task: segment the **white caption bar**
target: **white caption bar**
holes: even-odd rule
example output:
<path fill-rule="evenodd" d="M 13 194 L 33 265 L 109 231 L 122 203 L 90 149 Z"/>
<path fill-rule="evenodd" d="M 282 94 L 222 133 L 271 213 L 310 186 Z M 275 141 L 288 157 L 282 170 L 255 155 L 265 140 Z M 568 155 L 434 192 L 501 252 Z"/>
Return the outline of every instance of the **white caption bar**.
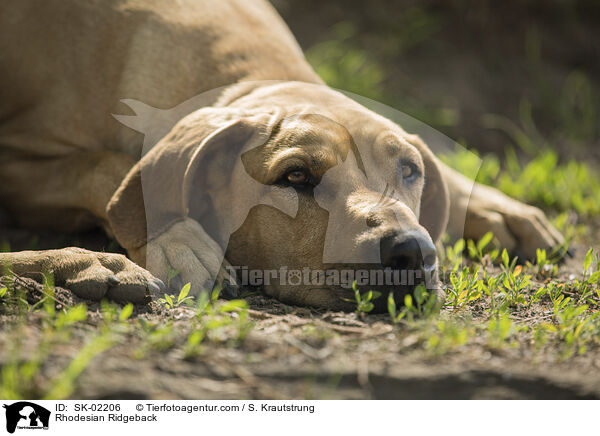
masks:
<path fill-rule="evenodd" d="M 381 431 L 389 432 L 381 434 L 488 435 L 500 435 L 513 434 L 516 429 L 519 434 L 589 434 L 597 434 L 599 430 L 594 420 L 581 418 L 595 416 L 600 404 L 596 401 L 527 402 L 521 401 L 271 401 L 267 400 L 237 401 L 147 401 L 18 401 L 0 400 L 5 412 L 0 414 L 0 434 L 12 434 L 23 436 L 30 434 L 52 434 L 85 436 L 157 433 L 183 434 L 285 435 L 313 436 L 318 434 L 365 435 Z"/>

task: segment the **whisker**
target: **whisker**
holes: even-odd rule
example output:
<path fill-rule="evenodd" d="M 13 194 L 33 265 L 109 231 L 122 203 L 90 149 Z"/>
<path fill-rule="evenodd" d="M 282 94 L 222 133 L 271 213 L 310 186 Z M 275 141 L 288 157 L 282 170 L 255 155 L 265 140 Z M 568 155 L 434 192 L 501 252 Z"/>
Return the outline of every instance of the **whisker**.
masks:
<path fill-rule="evenodd" d="M 379 207 L 384 201 L 385 200 L 387 191 L 389 187 L 389 183 L 388 185 L 387 182 L 384 190 L 380 198 L 376 204 L 371 208 L 374 209 L 375 209 Z"/>

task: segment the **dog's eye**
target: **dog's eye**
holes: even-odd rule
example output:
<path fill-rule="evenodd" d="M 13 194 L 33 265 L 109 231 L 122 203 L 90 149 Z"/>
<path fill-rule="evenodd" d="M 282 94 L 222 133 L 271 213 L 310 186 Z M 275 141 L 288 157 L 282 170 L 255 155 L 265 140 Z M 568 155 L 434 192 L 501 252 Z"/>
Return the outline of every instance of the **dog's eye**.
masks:
<path fill-rule="evenodd" d="M 309 177 L 306 171 L 302 170 L 293 170 L 289 172 L 288 172 L 286 176 L 287 181 L 292 184 L 297 185 L 308 183 Z"/>
<path fill-rule="evenodd" d="M 419 173 L 418 169 L 415 164 L 414 164 L 410 162 L 402 162 L 399 166 L 400 171 L 402 179 L 406 181 L 410 181 L 415 179 L 418 175 Z"/>
<path fill-rule="evenodd" d="M 410 178 L 413 174 L 413 170 L 411 166 L 407 164 L 403 164 L 402 166 L 401 164 L 401 169 L 402 177 L 406 179 L 406 178 Z"/>

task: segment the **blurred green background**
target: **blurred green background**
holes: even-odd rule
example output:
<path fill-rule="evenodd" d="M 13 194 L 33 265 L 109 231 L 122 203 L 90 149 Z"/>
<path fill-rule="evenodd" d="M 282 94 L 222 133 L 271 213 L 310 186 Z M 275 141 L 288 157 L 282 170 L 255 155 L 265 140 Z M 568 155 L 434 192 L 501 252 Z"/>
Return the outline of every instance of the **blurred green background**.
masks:
<path fill-rule="evenodd" d="M 600 185 L 598 171 L 600 158 L 600 0 L 497 1 L 387 0 L 358 1 L 272 0 L 275 6 L 299 41 L 309 61 L 329 85 L 380 101 L 424 122 L 486 158 L 478 177 L 481 182 L 496 185 L 511 195 L 558 212 L 574 211 L 583 216 L 600 215 Z M 466 172 L 476 163 L 460 153 L 445 159 Z"/>

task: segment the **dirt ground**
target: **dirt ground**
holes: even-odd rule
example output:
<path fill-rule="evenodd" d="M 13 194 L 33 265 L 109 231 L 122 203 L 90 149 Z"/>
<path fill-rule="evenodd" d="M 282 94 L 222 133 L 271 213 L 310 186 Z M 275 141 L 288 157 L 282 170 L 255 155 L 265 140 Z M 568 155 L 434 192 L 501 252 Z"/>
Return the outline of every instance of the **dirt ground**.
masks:
<path fill-rule="evenodd" d="M 134 333 L 124 334 L 117 345 L 95 357 L 77 380 L 72 398 L 85 399 L 357 399 L 600 399 L 600 350 L 590 350 L 582 356 L 560 359 L 554 349 L 536 350 L 526 338 L 510 346 L 498 349 L 489 346 L 483 336 L 440 354 L 431 353 L 424 348 L 419 332 L 392 325 L 388 315 L 358 315 L 354 313 L 338 313 L 288 306 L 258 294 L 247 296 L 250 306 L 249 315 L 255 326 L 241 346 L 232 346 L 226 342 L 212 341 L 207 343 L 202 353 L 193 357 L 185 356 L 183 350 L 194 310 L 184 306 L 169 310 L 157 302 L 135 309 L 130 322 L 174 320 L 175 336 L 168 347 L 151 349 L 142 356 L 136 354 L 143 340 Z M 99 326 L 99 304 L 88 302 L 90 311 L 85 325 L 78 328 L 68 342 L 51 351 L 40 372 L 40 393 L 44 388 L 44 382 L 62 371 L 81 348 L 84 336 Z M 43 248 L 58 247 L 67 240 L 92 249 L 106 249 L 111 243 L 100 234 L 94 232 L 76 237 L 4 230 L 14 250 L 21 244 Z M 41 327 L 40 315 L 28 314 L 24 350 L 33 349 Z M 560 268 L 561 275 L 577 274 L 586 250 L 584 246 L 576 246 L 576 256 Z M 79 301 L 68 290 L 58 290 L 56 298 L 70 306 Z M 30 281 L 28 293 L 35 300 L 36 288 Z M 8 335 L 0 333 L 0 345 L 5 344 Z M 10 357 L 0 353 L 1 364 Z M 8 318 L 3 315 L 0 324 L 7 325 Z M 478 317 L 476 310 L 464 316 Z M 528 319 L 521 319 L 521 324 L 528 324 Z"/>

